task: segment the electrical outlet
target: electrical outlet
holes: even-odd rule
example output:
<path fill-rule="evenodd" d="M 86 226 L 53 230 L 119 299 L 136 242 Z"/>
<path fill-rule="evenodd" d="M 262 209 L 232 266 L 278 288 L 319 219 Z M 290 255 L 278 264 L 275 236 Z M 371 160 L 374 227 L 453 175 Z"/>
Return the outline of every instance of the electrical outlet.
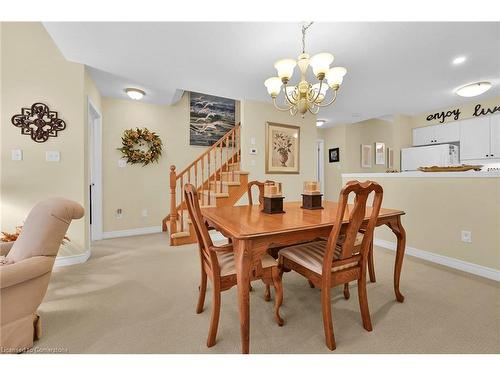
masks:
<path fill-rule="evenodd" d="M 143 209 L 142 212 L 142 217 L 147 217 L 148 215 L 148 211 L 147 209 Z"/>
<path fill-rule="evenodd" d="M 120 208 L 116 210 L 116 219 L 122 219 L 123 215 L 123 212 L 121 208 Z"/>
<path fill-rule="evenodd" d="M 256 164 L 255 159 L 252 159 L 250 162 L 251 166 L 255 166 Z"/>
<path fill-rule="evenodd" d="M 126 160 L 124 159 L 119 159 L 118 162 L 118 167 L 122 168 L 126 167 Z"/>
<path fill-rule="evenodd" d="M 471 231 L 467 231 L 463 230 L 461 232 L 461 241 L 464 242 L 468 243 L 472 243 L 472 236 Z"/>

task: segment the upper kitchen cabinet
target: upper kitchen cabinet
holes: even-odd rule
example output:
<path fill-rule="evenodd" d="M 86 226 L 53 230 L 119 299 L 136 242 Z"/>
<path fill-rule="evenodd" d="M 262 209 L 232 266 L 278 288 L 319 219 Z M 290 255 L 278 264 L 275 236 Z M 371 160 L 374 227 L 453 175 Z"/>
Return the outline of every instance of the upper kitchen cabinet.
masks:
<path fill-rule="evenodd" d="M 500 158 L 500 116 L 492 116 L 488 117 L 481 117 L 460 121 L 460 160 L 478 160 L 485 159 Z"/>
<path fill-rule="evenodd" d="M 491 157 L 498 158 L 500 158 L 500 115 L 498 115 L 490 117 L 490 151 Z"/>
<path fill-rule="evenodd" d="M 460 142 L 460 127 L 459 122 L 455 122 L 447 124 L 428 126 L 416 128 L 413 129 L 413 146 L 417 146 L 456 142 Z"/>

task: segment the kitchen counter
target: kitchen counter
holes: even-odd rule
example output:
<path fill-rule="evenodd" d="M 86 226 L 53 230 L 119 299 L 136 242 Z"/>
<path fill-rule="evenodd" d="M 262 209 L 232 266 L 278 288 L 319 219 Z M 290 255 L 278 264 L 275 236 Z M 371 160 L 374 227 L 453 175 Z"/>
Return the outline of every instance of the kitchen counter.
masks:
<path fill-rule="evenodd" d="M 362 172 L 358 173 L 346 173 L 342 174 L 342 178 L 378 178 L 382 177 L 387 178 L 500 178 L 500 171 L 478 171 L 456 172 L 430 172 L 413 171 L 409 172 L 389 173 L 366 173 Z"/>

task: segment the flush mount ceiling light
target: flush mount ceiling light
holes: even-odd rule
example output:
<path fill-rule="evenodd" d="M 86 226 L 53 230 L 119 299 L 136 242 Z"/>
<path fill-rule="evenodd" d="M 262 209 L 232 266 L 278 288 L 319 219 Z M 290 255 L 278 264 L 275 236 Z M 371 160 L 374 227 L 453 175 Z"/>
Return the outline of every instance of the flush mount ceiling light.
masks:
<path fill-rule="evenodd" d="M 323 126 L 326 122 L 325 120 L 317 120 L 316 122 L 316 126 L 319 127 Z"/>
<path fill-rule="evenodd" d="M 492 86 L 493 85 L 489 82 L 485 81 L 481 82 L 477 82 L 465 85 L 456 89 L 455 92 L 458 95 L 464 97 L 474 97 L 482 94 L 489 90 Z"/>
<path fill-rule="evenodd" d="M 145 94 L 146 93 L 142 90 L 135 88 L 126 88 L 125 91 L 128 96 L 132 99 L 134 100 L 138 100 L 142 99 Z"/>
<path fill-rule="evenodd" d="M 321 107 L 326 107 L 332 104 L 336 100 L 337 94 L 347 70 L 343 67 L 329 67 L 334 59 L 333 55 L 325 52 L 317 54 L 311 57 L 305 51 L 305 38 L 306 30 L 312 25 L 312 21 L 308 24 L 302 26 L 302 51 L 297 60 L 286 58 L 278 61 L 273 65 L 276 68 L 278 77 L 272 77 L 267 79 L 264 83 L 275 107 L 281 111 L 289 111 L 291 115 L 295 115 L 300 112 L 302 118 L 308 110 L 311 114 L 317 114 Z M 300 81 L 296 85 L 288 86 L 289 81 L 293 74 L 296 65 L 298 65 L 301 75 Z M 306 74 L 309 66 L 311 66 L 313 73 L 320 83 L 310 84 L 306 79 Z M 282 92 L 284 93 L 284 107 L 279 106 L 276 101 L 277 96 Z M 332 92 L 332 97 L 329 101 L 325 101 L 328 92 Z"/>
<path fill-rule="evenodd" d="M 454 65 L 458 65 L 464 63 L 466 61 L 466 57 L 464 56 L 457 56 L 459 57 L 454 58 L 452 62 Z"/>

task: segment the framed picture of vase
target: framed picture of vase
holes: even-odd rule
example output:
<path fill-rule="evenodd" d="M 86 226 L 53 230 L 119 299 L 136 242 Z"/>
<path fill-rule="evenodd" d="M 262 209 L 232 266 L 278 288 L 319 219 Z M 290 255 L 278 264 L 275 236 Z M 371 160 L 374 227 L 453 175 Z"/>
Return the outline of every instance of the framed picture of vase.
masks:
<path fill-rule="evenodd" d="M 267 122 L 266 125 L 266 149 L 265 151 L 266 173 L 275 174 L 299 174 L 300 170 L 299 166 L 300 154 L 300 127 L 296 126 Z"/>
<path fill-rule="evenodd" d="M 362 144 L 361 147 L 361 167 L 364 168 L 371 168 L 372 166 L 372 145 L 370 144 Z"/>

